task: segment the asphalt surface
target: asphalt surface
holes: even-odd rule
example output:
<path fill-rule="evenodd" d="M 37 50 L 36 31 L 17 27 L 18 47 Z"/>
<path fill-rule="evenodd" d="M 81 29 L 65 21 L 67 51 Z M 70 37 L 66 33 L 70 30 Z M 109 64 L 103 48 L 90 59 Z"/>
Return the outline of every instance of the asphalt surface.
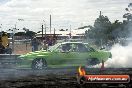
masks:
<path fill-rule="evenodd" d="M 78 70 L 79 67 L 66 67 L 52 68 L 48 68 L 41 70 L 33 70 L 29 68 L 16 68 L 18 67 L 12 68 L 10 65 L 6 64 L 4 65 L 4 67 L 0 66 L 0 88 L 101 88 L 102 86 L 103 85 L 90 84 L 83 86 L 78 84 L 77 80 Z M 130 76 L 132 80 L 132 68 L 104 68 L 103 70 L 99 68 L 85 68 L 86 74 L 124 74 L 122 75 L 126 74 L 130 75 Z M 0 58 L 1 62 L 3 61 L 5 64 L 5 56 L 4 55 L 4 59 Z M 123 87 L 126 88 L 132 88 L 132 86 L 130 87 Z M 6 60 L 6 62 L 10 62 L 10 60 Z M 109 85 L 112 87 L 113 87 L 113 85 Z M 1 65 L 3 65 L 4 64 L 0 64 Z M 11 68 L 8 68 L 9 66 Z"/>
<path fill-rule="evenodd" d="M 11 69 L 5 68 L 1 68 L 0 71 L 0 78 L 1 80 L 4 79 L 16 78 L 32 75 L 37 75 L 35 76 L 43 75 L 47 75 L 51 74 L 52 76 L 52 74 L 57 75 L 69 75 L 74 76 L 78 74 L 78 67 L 67 67 L 63 68 L 65 67 L 61 68 L 61 67 L 59 68 L 48 68 L 41 70 L 33 70 L 29 68 L 13 68 L 15 69 L 11 68 L 13 69 L 9 68 Z M 99 68 L 83 68 L 86 70 L 86 74 L 132 74 L 132 68 L 106 68 L 102 70 Z"/>
<path fill-rule="evenodd" d="M 66 67 L 64 68 L 49 68 L 42 70 L 35 70 L 24 68 L 17 68 L 13 69 L 1 68 L 0 71 L 0 88 L 89 88 L 87 87 L 92 88 L 92 87 L 93 85 L 93 84 L 91 84 L 88 86 L 83 86 L 78 84 L 77 81 L 78 67 Z M 132 72 L 132 68 L 106 68 L 102 70 L 99 69 L 101 68 L 85 68 L 86 72 L 86 74 L 130 74 L 131 76 Z M 94 87 L 95 88 L 98 86 L 94 85 Z M 132 88 L 130 87 L 129 87 L 127 88 Z M 101 88 L 100 86 L 99 88 Z"/>

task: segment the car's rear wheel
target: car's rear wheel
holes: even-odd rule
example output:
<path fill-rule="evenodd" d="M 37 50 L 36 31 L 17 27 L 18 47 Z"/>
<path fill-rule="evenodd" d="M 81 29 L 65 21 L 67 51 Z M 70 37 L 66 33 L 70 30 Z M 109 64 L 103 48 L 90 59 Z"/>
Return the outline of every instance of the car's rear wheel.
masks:
<path fill-rule="evenodd" d="M 36 58 L 36 59 L 32 61 L 32 67 L 31 65 L 32 69 L 34 69 L 39 70 L 47 68 L 47 63 L 45 59 L 41 58 Z"/>
<path fill-rule="evenodd" d="M 99 64 L 101 62 L 96 58 L 90 58 L 88 59 L 87 60 L 87 66 L 91 65 L 89 66 L 91 66 Z"/>

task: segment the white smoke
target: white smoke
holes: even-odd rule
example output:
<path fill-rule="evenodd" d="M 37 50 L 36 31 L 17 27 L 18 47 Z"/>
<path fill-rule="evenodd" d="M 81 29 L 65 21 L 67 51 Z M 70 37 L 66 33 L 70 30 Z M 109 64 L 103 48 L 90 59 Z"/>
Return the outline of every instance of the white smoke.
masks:
<path fill-rule="evenodd" d="M 112 59 L 108 59 L 105 63 L 105 66 L 108 67 L 113 67 L 117 68 L 115 67 L 120 68 L 132 68 L 132 43 L 127 46 L 122 46 L 119 44 L 114 45 L 110 51 L 112 54 Z"/>
<path fill-rule="evenodd" d="M 110 58 L 105 62 L 104 63 L 105 68 L 132 68 L 132 43 L 127 46 L 122 46 L 119 44 L 115 44 L 110 51 L 112 54 L 112 58 Z M 93 66 L 95 68 L 100 68 L 102 64 L 101 62 L 100 64 Z"/>

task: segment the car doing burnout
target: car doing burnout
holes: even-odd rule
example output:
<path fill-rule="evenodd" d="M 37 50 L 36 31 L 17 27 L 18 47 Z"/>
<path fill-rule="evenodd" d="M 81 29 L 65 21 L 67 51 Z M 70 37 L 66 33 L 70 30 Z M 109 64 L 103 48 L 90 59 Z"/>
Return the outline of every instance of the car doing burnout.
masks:
<path fill-rule="evenodd" d="M 80 66 L 94 65 L 98 64 L 102 62 L 102 60 L 105 61 L 109 58 L 111 58 L 111 53 L 109 52 L 104 51 L 100 50 L 98 51 L 94 49 L 87 44 L 80 42 L 65 42 L 61 43 L 58 43 L 53 46 L 52 46 L 47 50 L 43 50 L 32 52 L 30 52 L 24 55 L 19 56 L 20 59 L 21 57 L 22 63 L 21 61 L 21 65 L 28 65 L 33 69 L 43 69 L 47 67 L 55 66 L 59 65 L 60 66 L 78 66 L 82 65 Z"/>

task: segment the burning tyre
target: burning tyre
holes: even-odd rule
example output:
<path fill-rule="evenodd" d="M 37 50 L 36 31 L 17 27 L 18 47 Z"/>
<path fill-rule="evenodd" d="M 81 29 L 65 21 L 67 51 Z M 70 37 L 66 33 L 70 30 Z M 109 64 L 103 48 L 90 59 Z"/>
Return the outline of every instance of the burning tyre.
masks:
<path fill-rule="evenodd" d="M 36 69 L 40 70 L 46 68 L 47 66 L 46 60 L 42 58 L 36 58 L 36 59 L 32 61 L 32 67 L 31 65 L 32 69 Z"/>

